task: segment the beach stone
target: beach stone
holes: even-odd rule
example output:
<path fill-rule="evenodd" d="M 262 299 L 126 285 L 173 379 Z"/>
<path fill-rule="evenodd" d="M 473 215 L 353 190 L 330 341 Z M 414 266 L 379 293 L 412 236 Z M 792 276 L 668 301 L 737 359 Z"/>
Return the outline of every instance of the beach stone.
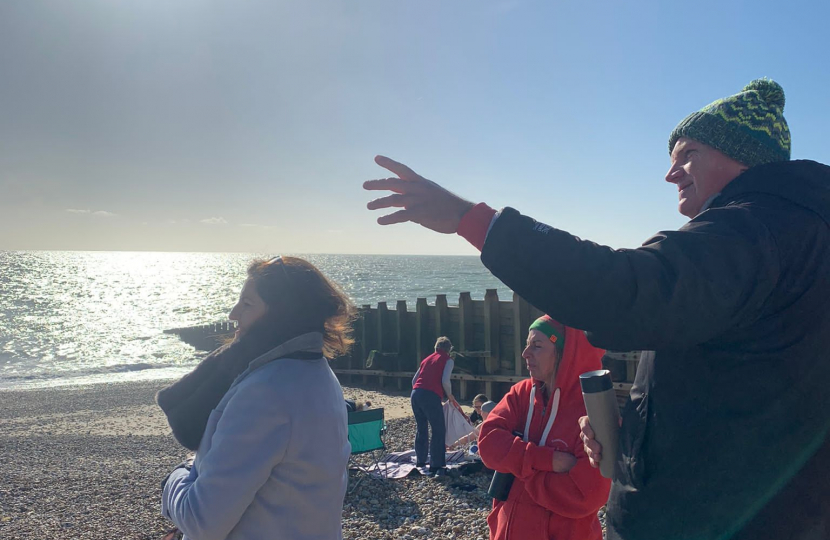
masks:
<path fill-rule="evenodd" d="M 160 482 L 188 453 L 173 439 L 163 415 L 154 404 L 154 393 L 170 381 L 143 382 L 43 390 L 0 392 L 0 507 L 0 536 L 3 540 L 128 538 L 142 540 L 158 540 L 172 525 L 159 514 Z M 425 539 L 486 540 L 489 536 L 486 521 L 493 500 L 485 493 L 493 473 L 482 472 L 440 483 L 420 475 L 393 481 L 367 477 L 345 498 L 342 513 L 343 537 L 348 540 L 421 540 Z M 387 418 L 386 447 L 391 452 L 412 449 L 415 430 L 415 420 L 410 416 L 403 418 Z M 381 392 L 344 387 L 345 395 L 389 406 L 409 410 L 409 393 Z M 474 485 L 473 491 L 463 491 L 451 486 L 455 483 Z M 604 508 L 599 515 L 604 527 Z"/>

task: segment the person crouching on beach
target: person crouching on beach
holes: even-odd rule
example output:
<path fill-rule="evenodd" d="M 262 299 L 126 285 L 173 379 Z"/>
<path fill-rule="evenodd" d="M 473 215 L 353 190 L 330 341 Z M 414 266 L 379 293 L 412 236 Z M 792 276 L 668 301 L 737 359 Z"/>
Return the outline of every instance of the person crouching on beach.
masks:
<path fill-rule="evenodd" d="M 456 449 L 470 443 L 477 441 L 481 430 L 482 422 L 474 426 L 474 431 L 460 438 L 451 445 L 451 449 Z M 479 418 L 484 422 L 497 404 L 489 400 L 482 403 L 477 409 L 480 413 Z"/>
<path fill-rule="evenodd" d="M 341 290 L 310 263 L 292 256 L 252 262 L 238 302 L 228 317 L 239 324 L 233 341 L 212 353 L 189 374 L 157 394 L 157 402 L 164 411 L 176 438 L 187 448 L 197 450 L 191 470 L 182 465 L 170 474 L 163 486 L 162 513 L 182 531 L 185 539 L 256 539 L 340 540 L 342 507 L 348 480 L 347 467 L 350 451 L 343 392 L 326 359 L 344 354 L 353 342 L 350 336 L 354 307 Z"/>
<path fill-rule="evenodd" d="M 482 394 L 478 394 L 473 398 L 472 405 L 474 410 L 469 418 L 471 423 L 475 424 L 484 420 L 484 416 L 482 413 L 482 406 L 490 400 L 486 395 Z"/>
<path fill-rule="evenodd" d="M 602 477 L 597 469 L 592 467 L 581 440 L 578 419 L 586 414 L 579 381 L 579 374 L 601 368 L 601 361 L 604 351 L 591 346 L 583 332 L 567 327 L 545 315 L 531 324 L 526 347 L 522 354 L 526 361 L 531 378 L 515 384 L 492 411 L 482 425 L 479 437 L 479 453 L 486 466 L 499 472 L 512 473 L 515 477 L 506 501 L 496 501 L 488 518 L 491 540 L 559 539 L 601 540 L 604 535 L 596 513 L 608 500 L 611 481 Z"/>
<path fill-rule="evenodd" d="M 457 403 L 452 393 L 450 377 L 455 363 L 449 354 L 452 349 L 452 344 L 448 337 L 438 337 L 434 347 L 434 353 L 423 359 L 412 381 L 411 403 L 417 426 L 415 441 L 416 462 L 418 467 L 425 467 L 429 453 L 429 475 L 443 476 L 446 474 L 446 462 L 445 447 L 446 427 L 442 404 L 443 394 L 458 407 Z"/>

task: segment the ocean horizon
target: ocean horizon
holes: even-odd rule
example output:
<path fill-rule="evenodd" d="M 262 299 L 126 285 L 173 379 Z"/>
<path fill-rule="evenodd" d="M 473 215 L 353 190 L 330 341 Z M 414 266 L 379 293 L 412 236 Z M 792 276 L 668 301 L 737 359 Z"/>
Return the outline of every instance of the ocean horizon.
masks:
<path fill-rule="evenodd" d="M 163 330 L 225 321 L 242 287 L 248 262 L 256 258 L 268 258 L 274 255 L 251 253 L 113 251 L 0 251 L 0 389 L 34 388 L 106 382 L 148 380 L 178 377 L 191 369 L 204 355 Z M 437 294 L 446 294 L 449 304 L 456 304 L 460 293 L 469 291 L 474 299 L 483 299 L 486 289 L 497 289 L 501 300 L 512 300 L 512 292 L 488 272 L 476 256 L 412 255 L 295 254 L 315 264 L 328 277 L 339 284 L 358 306 L 386 301 L 393 307 L 398 300 L 405 300 L 412 311 L 417 298 L 425 297 L 432 305 Z"/>

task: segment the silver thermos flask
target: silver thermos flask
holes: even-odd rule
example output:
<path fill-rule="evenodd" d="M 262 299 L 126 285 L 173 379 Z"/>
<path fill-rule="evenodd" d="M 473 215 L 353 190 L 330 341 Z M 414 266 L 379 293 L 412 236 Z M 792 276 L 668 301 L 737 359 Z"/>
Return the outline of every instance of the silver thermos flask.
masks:
<path fill-rule="evenodd" d="M 599 469 L 603 477 L 613 479 L 619 432 L 620 413 L 609 370 L 597 370 L 580 374 L 580 382 L 587 414 L 597 442 L 602 446 L 602 458 Z"/>

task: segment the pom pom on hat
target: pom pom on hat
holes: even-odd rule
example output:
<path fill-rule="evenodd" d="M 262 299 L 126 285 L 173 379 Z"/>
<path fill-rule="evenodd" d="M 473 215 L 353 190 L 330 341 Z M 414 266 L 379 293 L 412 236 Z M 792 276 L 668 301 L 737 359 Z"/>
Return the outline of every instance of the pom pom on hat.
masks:
<path fill-rule="evenodd" d="M 761 99 L 767 104 L 780 109 L 783 111 L 785 104 L 785 96 L 783 88 L 776 82 L 770 79 L 764 78 L 753 80 L 743 88 L 742 92 L 756 91 Z"/>

